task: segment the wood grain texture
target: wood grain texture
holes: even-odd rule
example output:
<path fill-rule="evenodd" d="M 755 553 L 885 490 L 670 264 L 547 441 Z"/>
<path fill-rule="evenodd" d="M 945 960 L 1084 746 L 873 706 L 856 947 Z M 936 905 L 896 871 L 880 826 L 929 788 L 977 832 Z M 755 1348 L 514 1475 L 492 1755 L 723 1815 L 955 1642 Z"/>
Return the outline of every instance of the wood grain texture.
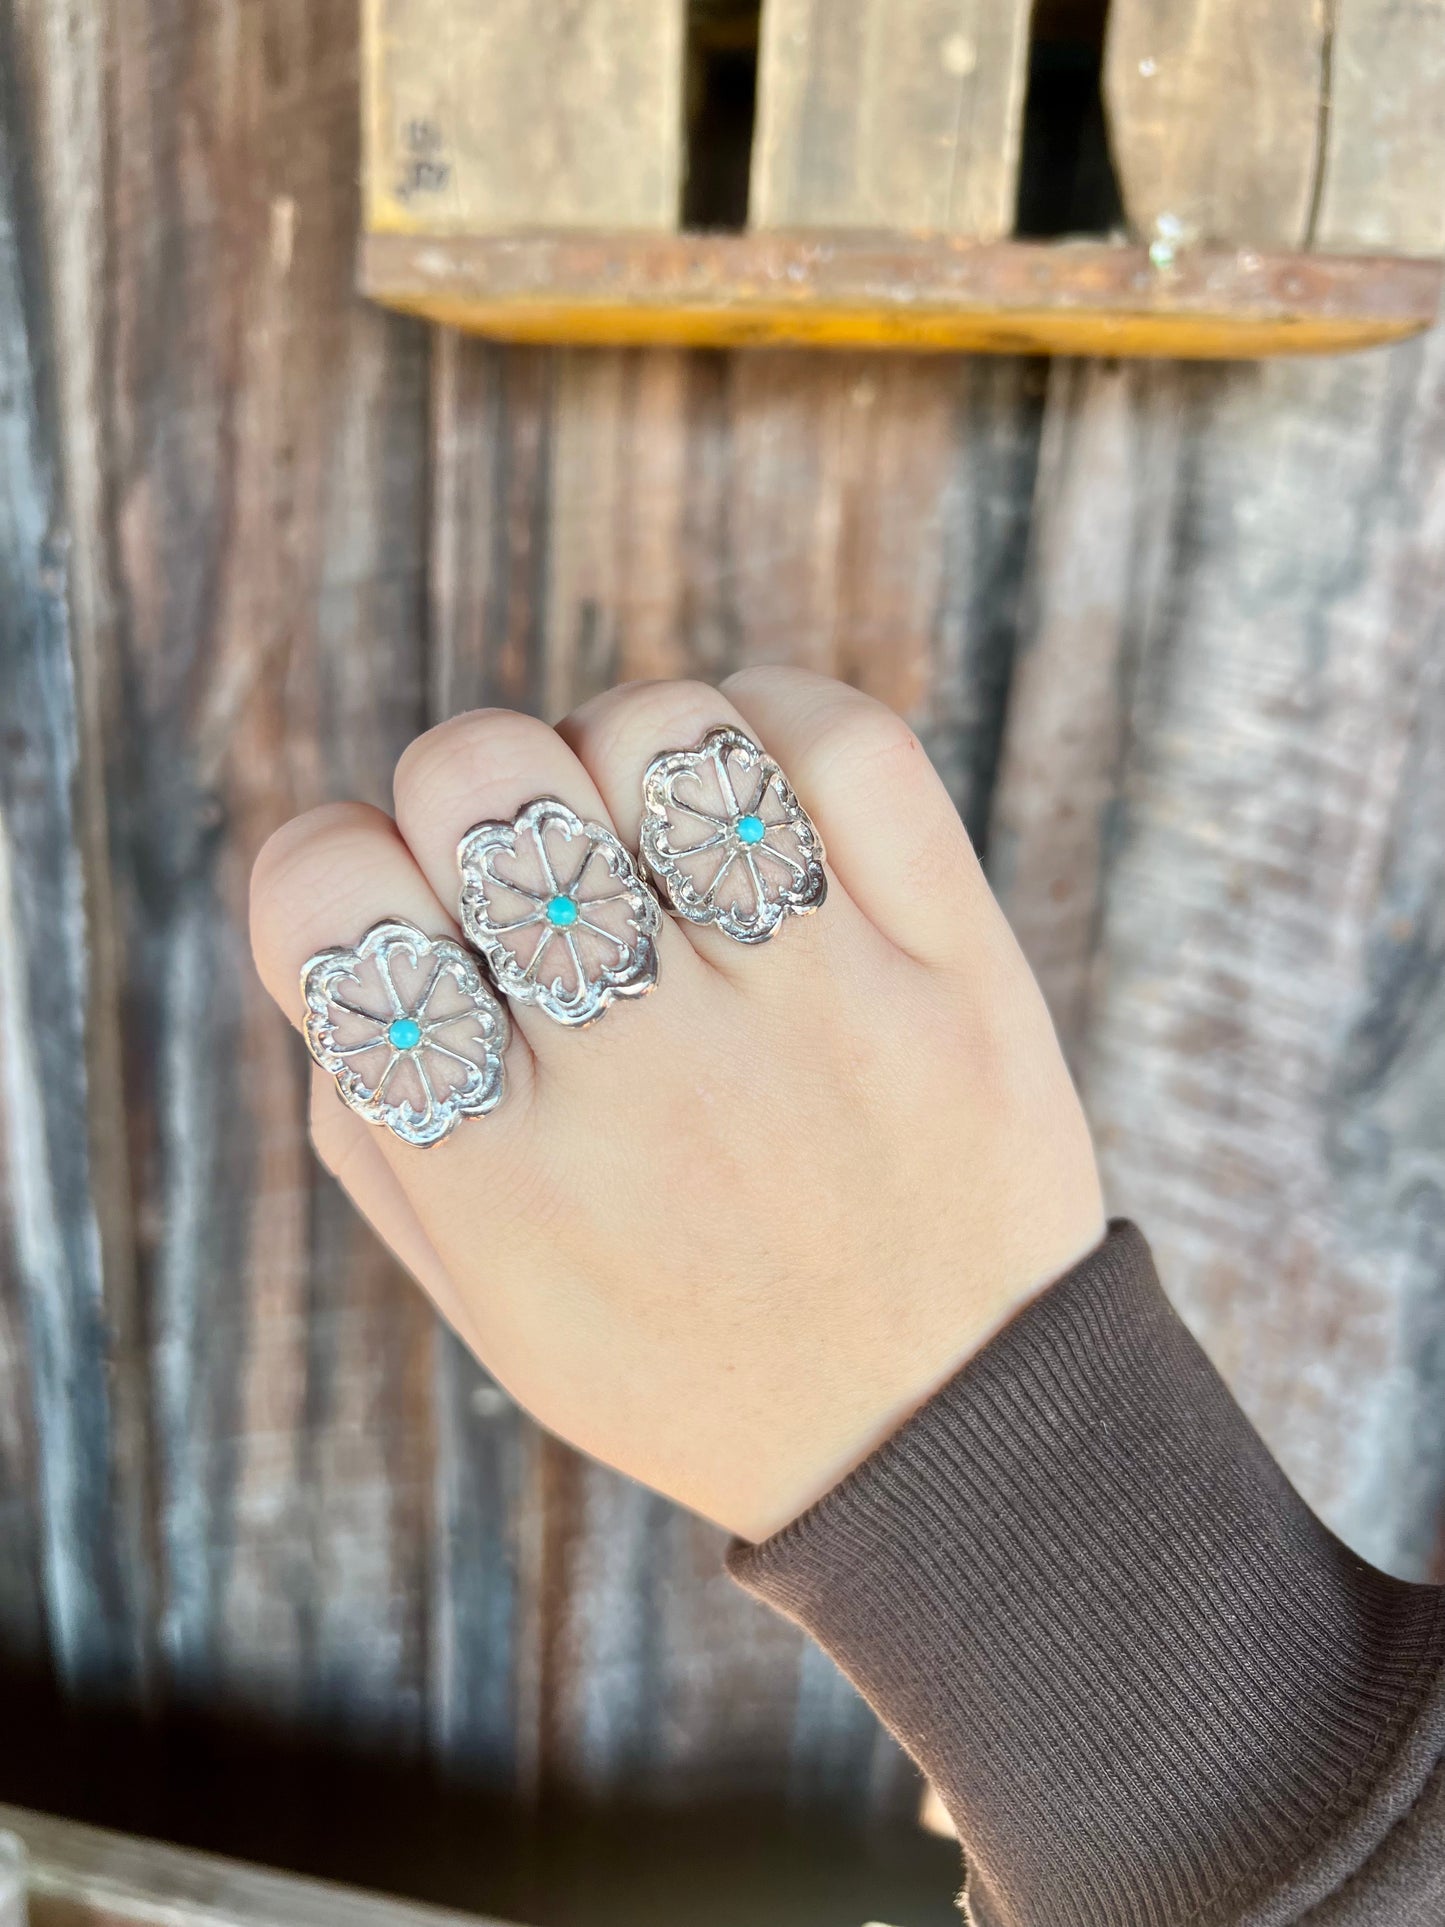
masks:
<path fill-rule="evenodd" d="M 1178 370 L 1064 360 L 1051 365 L 1018 636 L 998 778 L 990 813 L 990 876 L 1040 983 L 1067 1055 L 1075 1064 L 1088 1038 L 1091 986 L 1097 959 L 1100 880 L 1108 860 L 1109 834 L 1129 731 L 1129 694 L 1137 662 L 1167 578 L 1182 459 L 1183 399 Z"/>
<path fill-rule="evenodd" d="M 1329 54 L 1328 99 L 1320 189 L 1313 242 L 1323 249 L 1379 248 L 1421 254 L 1445 253 L 1445 0 L 1334 0 Z"/>
<path fill-rule="evenodd" d="M 22 1840 L 27 1854 L 32 1927 L 120 1927 L 120 1923 L 155 1923 L 155 1927 L 503 1927 L 479 1916 L 417 1906 L 319 1882 L 289 1878 L 255 1867 L 8 1806 L 0 1806 L 0 1828 Z"/>
<path fill-rule="evenodd" d="M 1445 1547 L 1445 1216 L 1442 897 L 1441 448 L 1445 443 L 1445 337 L 1355 364 L 1116 377 L 1103 370 L 1055 386 L 1045 442 L 1058 483 L 1040 510 L 1042 568 L 999 799 L 1005 900 L 1057 1000 L 1101 1147 L 1111 1202 L 1148 1226 L 1171 1290 L 1297 1484 L 1349 1543 L 1397 1573 L 1438 1576 Z M 1102 524 L 1069 484 L 1072 460 L 1128 477 Z M 1053 593 L 1094 581 L 1102 541 L 1114 599 Z M 1082 719 L 1063 697 L 1063 676 L 1087 693 Z"/>
<path fill-rule="evenodd" d="M 91 918 L 99 888 L 90 774 L 82 765 L 91 693 L 77 682 L 72 645 L 75 599 L 64 475 L 63 389 L 51 365 L 52 275 L 58 272 L 42 194 L 24 158 L 51 133 L 50 103 L 39 82 L 53 50 L 64 67 L 64 39 L 52 50 L 33 15 L 7 16 L 0 36 L 0 743 L 0 1141 L 4 1148 L 7 1204 L 0 1288 L 0 1329 L 10 1390 L 1 1463 L 6 1550 L 27 1564 L 6 1567 L 4 1634 L 26 1658 L 45 1657 L 68 1698 L 139 1703 L 147 1695 L 151 1633 L 140 1459 L 133 1421 L 141 1371 L 128 1223 L 107 1213 L 124 1181 L 124 1138 L 108 1045 L 115 1013 L 106 944 Z M 16 1382 L 20 1344 L 29 1359 L 28 1383 Z"/>
<path fill-rule="evenodd" d="M 685 0 L 494 0 L 482 8 L 463 0 L 365 0 L 366 196 L 368 226 L 406 231 L 484 231 L 521 225 L 644 228 L 676 226 L 681 201 Z"/>
<path fill-rule="evenodd" d="M 422 447 L 424 348 L 419 336 L 346 300 L 355 207 L 355 38 L 348 5 L 246 5 L 191 13 L 131 0 L 114 10 L 106 439 L 116 656 L 105 778 L 115 802 L 113 858 L 130 975 L 128 1092 L 140 1154 L 137 1194 L 150 1313 L 164 1648 L 169 1690 L 182 1705 L 266 1707 L 271 1717 L 419 1745 L 425 1728 L 424 1586 L 430 1476 L 429 1321 L 316 1172 L 305 1136 L 303 1068 L 250 970 L 244 934 L 248 861 L 267 831 L 298 807 L 338 792 L 385 798 L 386 770 L 423 714 L 418 620 L 423 536 L 415 480 Z"/>
<path fill-rule="evenodd" d="M 1135 234 L 1191 244 L 1212 242 L 1248 248 L 1300 248 L 1309 235 L 1318 172 L 1322 103 L 1327 80 L 1328 8 L 1257 0 L 1111 0 L 1105 49 L 1104 88 L 1111 146 L 1127 215 Z"/>
<path fill-rule="evenodd" d="M 0 382 L 0 705 L 5 731 L 0 797 L 0 999 L 24 1021 L 29 1012 L 31 970 L 17 923 L 21 894 L 34 895 L 33 859 L 19 844 L 27 829 L 32 839 L 40 826 L 17 821 L 9 771 L 30 767 L 29 787 L 45 808 L 51 786 L 39 767 L 47 746 L 13 713 L 7 690 L 37 693 L 51 661 L 63 661 L 64 611 L 34 592 L 41 545 L 53 510 L 54 445 L 39 417 L 18 201 L 24 191 L 15 154 L 20 131 L 14 50 L 7 36 L 0 39 Z M 30 1300 L 49 1271 L 58 1236 L 57 1203 L 47 1177 L 43 1131 L 26 1122 L 42 1094 L 31 1066 L 5 1052 L 8 1075 L 0 1089 L 0 1148 L 4 1177 L 0 1233 L 0 1643 L 26 1667 L 45 1666 L 59 1626 L 48 1625 L 45 1576 L 46 1513 L 54 1494 L 42 1491 L 32 1376 L 42 1361 L 31 1353 Z M 84 1213 L 90 1202 L 82 1171 L 82 1196 L 67 1201 L 68 1210 Z"/>
<path fill-rule="evenodd" d="M 995 238 L 1013 228 L 1028 42 L 1029 0 L 771 0 L 763 9 L 749 219 L 757 227 L 908 228 Z"/>
<path fill-rule="evenodd" d="M 1101 939 L 1106 964 L 1086 1080 L 1118 1197 L 1154 1228 L 1172 1285 L 1289 1467 L 1346 1538 L 1387 1566 L 1421 1571 L 1445 1491 L 1445 1445 L 1425 1414 L 1439 1414 L 1445 1210 L 1441 1093 L 1439 544 L 1445 364 L 1438 335 L 1427 347 L 1364 363 L 1195 389 L 1188 493 L 1173 583 L 1142 672 L 1140 733 L 1125 780 L 1120 858 L 1108 885 Z"/>

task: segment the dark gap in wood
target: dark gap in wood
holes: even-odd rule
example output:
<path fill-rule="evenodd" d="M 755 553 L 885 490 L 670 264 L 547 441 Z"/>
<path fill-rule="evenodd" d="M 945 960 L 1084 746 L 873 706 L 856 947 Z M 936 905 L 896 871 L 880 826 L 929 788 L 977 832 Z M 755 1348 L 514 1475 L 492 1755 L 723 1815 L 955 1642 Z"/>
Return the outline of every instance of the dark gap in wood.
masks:
<path fill-rule="evenodd" d="M 690 0 L 687 19 L 686 75 L 685 174 L 682 199 L 682 226 L 694 230 L 741 230 L 747 226 L 750 169 L 756 102 L 761 0 Z"/>
<path fill-rule="evenodd" d="M 1313 177 L 1304 243 L 1306 250 L 1313 249 L 1316 243 L 1320 214 L 1327 177 L 1334 68 L 1334 46 L 1337 27 L 1338 0 L 1321 0 L 1323 29 L 1320 62 L 1320 95 Z"/>
<path fill-rule="evenodd" d="M 965 566 L 971 589 L 965 627 L 967 673 L 975 691 L 962 764 L 948 773 L 949 787 L 979 859 L 987 870 L 990 861 L 993 813 L 1019 653 L 1023 611 L 1035 565 L 1033 538 L 1052 362 L 1042 357 L 997 364 L 998 372 L 976 388 L 962 408 L 963 432 L 959 444 L 988 450 L 991 473 L 982 492 L 974 538 L 983 567 Z"/>
<path fill-rule="evenodd" d="M 1016 233 L 1029 238 L 1109 232 L 1125 225 L 1122 199 L 1109 147 L 1101 83 L 1108 0 L 1038 0 L 1031 24 L 1031 44 L 1020 163 Z"/>

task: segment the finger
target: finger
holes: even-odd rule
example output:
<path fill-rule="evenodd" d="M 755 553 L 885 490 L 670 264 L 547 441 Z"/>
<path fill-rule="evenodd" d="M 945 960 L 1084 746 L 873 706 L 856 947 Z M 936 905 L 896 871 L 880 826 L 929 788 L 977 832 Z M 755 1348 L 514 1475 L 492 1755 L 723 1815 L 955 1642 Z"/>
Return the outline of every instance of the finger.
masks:
<path fill-rule="evenodd" d="M 268 990 L 298 1029 L 304 1029 L 305 1011 L 299 985 L 301 967 L 324 948 L 354 946 L 372 926 L 391 919 L 407 922 L 429 936 L 455 938 L 457 931 L 388 816 L 364 804 L 329 805 L 293 820 L 270 838 L 255 861 L 251 889 L 251 936 L 258 971 Z M 532 1060 L 525 1042 L 514 1035 L 504 1061 L 505 1092 L 498 1108 L 479 1123 L 462 1119 L 450 1136 L 425 1156 L 383 1128 L 365 1124 L 418 1203 L 423 1182 L 433 1189 L 443 1181 L 440 1169 L 423 1181 L 422 1167 L 450 1164 L 454 1147 L 465 1142 L 475 1158 L 477 1137 L 486 1139 L 488 1157 L 516 1131 L 519 1117 L 528 1110 L 534 1081 Z M 436 1068 L 432 1054 L 450 1041 L 445 1031 L 417 1057 L 429 1077 Z"/>
<path fill-rule="evenodd" d="M 759 733 L 722 693 L 706 684 L 680 681 L 633 684 L 614 689 L 580 707 L 558 727 L 595 780 L 626 840 L 637 841 L 643 810 L 643 783 L 648 766 L 660 755 L 679 749 L 695 749 L 711 729 L 726 724 L 758 739 Z M 775 956 L 764 972 L 754 946 L 737 942 L 712 923 L 684 921 L 680 926 L 710 964 L 740 983 L 755 988 L 793 983 L 796 971 L 841 954 L 856 961 L 858 948 L 871 934 L 845 891 L 834 887 L 816 915 L 786 919 L 776 932 Z M 702 888 L 712 879 L 720 892 L 731 886 L 730 864 L 741 891 L 750 892 L 747 849 L 739 848 L 729 826 L 698 819 L 700 857 L 692 874 Z M 763 736 L 760 745 L 771 754 L 775 747 Z M 753 799 L 745 795 L 735 799 L 745 808 Z M 809 809 L 809 797 L 799 789 L 799 800 Z"/>
<path fill-rule="evenodd" d="M 817 822 L 836 873 L 861 911 L 893 944 L 918 960 L 939 966 L 956 961 L 972 917 L 999 915 L 958 813 L 916 735 L 896 713 L 856 689 L 808 671 L 778 666 L 741 670 L 722 685 L 725 692 L 786 767 Z"/>
<path fill-rule="evenodd" d="M 435 1308 L 462 1340 L 476 1351 L 477 1342 L 472 1320 L 460 1294 L 432 1244 L 413 1203 L 383 1152 L 377 1131 L 338 1100 L 334 1080 L 317 1065 L 313 1069 L 310 1102 L 310 1136 L 319 1162 L 346 1192 L 349 1201 L 432 1302 Z"/>
<path fill-rule="evenodd" d="M 585 768 L 553 729 L 532 717 L 493 709 L 456 717 L 413 742 L 398 764 L 394 782 L 398 827 L 435 892 L 453 905 L 459 893 L 458 845 L 479 823 L 507 823 L 538 798 L 555 798 L 584 821 L 617 835 L 605 803 Z M 624 995 L 645 987 L 651 976 L 629 971 L 628 947 L 638 948 L 638 927 L 630 911 L 628 879 L 609 874 L 603 850 L 594 850 L 588 837 L 545 832 L 517 834 L 515 854 L 503 852 L 491 866 L 507 887 L 487 897 L 488 913 L 511 933 L 501 939 L 504 955 L 490 960 L 504 990 L 509 987 L 509 972 L 561 1006 L 597 1010 L 580 992 L 581 985 L 599 982 L 608 966 L 619 966 Z M 628 1046 L 637 1034 L 627 1013 L 612 1010 L 581 1039 L 540 1004 L 512 997 L 514 1015 L 541 1063 L 575 1068 Z M 686 994 L 688 977 L 698 972 L 697 960 L 668 920 L 657 918 L 649 897 L 648 912 L 659 924 L 653 936 L 658 978 L 667 978 L 667 1000 Z"/>

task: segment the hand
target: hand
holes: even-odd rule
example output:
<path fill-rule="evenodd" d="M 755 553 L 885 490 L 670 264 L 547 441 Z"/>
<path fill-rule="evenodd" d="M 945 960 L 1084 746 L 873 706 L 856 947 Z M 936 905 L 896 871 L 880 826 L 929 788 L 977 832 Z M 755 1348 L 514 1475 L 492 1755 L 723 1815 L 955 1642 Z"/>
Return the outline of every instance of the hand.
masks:
<path fill-rule="evenodd" d="M 457 843 L 469 826 L 552 794 L 637 847 L 643 770 L 659 751 L 692 747 L 718 723 L 739 725 L 776 757 L 825 840 L 831 879 L 826 904 L 753 947 L 667 916 L 656 990 L 578 1032 L 516 1007 L 505 1102 L 429 1151 L 408 1146 L 344 1108 L 324 1072 L 314 1072 L 313 1135 L 320 1158 L 490 1371 L 540 1422 L 574 1444 L 749 1539 L 766 1536 L 807 1507 L 904 1420 L 1023 1303 L 1098 1243 L 1105 1226 L 1089 1135 L 1038 991 L 984 880 L 959 819 L 917 740 L 894 714 L 853 690 L 806 672 L 758 668 L 723 685 L 651 684 L 613 690 L 553 728 L 521 715 L 490 710 L 455 718 L 412 743 L 395 772 L 395 820 L 359 803 L 329 806 L 294 820 L 266 843 L 252 878 L 252 935 L 259 972 L 284 1012 L 299 1024 L 298 970 L 312 953 L 398 915 L 433 935 L 455 932 Z"/>

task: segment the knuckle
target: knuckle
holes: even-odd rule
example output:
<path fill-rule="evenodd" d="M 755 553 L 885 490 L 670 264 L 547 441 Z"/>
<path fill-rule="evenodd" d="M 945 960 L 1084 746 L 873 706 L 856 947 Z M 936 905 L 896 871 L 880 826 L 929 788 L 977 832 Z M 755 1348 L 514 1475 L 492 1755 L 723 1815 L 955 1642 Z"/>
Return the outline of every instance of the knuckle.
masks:
<path fill-rule="evenodd" d="M 646 707 L 659 693 L 688 686 L 679 682 L 658 678 L 639 678 L 615 685 L 591 697 L 573 711 L 570 721 L 588 727 L 614 719 L 620 711 L 635 711 Z"/>
<path fill-rule="evenodd" d="M 586 725 L 590 737 L 604 754 L 616 753 L 629 745 L 650 751 L 655 738 L 678 733 L 694 733 L 710 719 L 719 720 L 718 690 L 699 680 L 653 680 L 624 685 L 603 698 Z"/>
<path fill-rule="evenodd" d="M 537 718 L 502 709 L 482 709 L 450 718 L 414 740 L 399 758 L 394 778 L 395 798 L 424 811 L 442 799 L 475 789 L 481 779 L 499 788 L 535 769 L 539 750 L 556 734 Z"/>
<path fill-rule="evenodd" d="M 718 706 L 718 693 L 715 687 L 699 679 L 679 679 L 632 684 L 619 692 L 619 707 L 639 715 L 669 716 L 680 711 L 703 708 L 715 710 Z"/>
<path fill-rule="evenodd" d="M 777 696 L 818 698 L 839 692 L 840 686 L 836 680 L 814 670 L 787 664 L 756 664 L 733 672 L 720 685 L 722 692 L 743 704 L 753 700 L 765 700 Z"/>
<path fill-rule="evenodd" d="M 357 843 L 373 844 L 378 832 L 392 834 L 390 819 L 370 805 L 356 802 L 340 802 L 321 806 L 286 822 L 266 839 L 253 864 L 251 879 L 252 907 L 288 899 L 298 887 L 307 885 L 320 872 L 334 868 L 338 856 Z"/>

